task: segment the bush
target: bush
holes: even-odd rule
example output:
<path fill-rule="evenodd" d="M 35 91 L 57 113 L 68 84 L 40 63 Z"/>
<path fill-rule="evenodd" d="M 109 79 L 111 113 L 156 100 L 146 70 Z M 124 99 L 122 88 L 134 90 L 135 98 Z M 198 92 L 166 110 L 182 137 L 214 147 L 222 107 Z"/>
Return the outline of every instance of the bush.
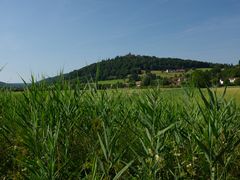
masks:
<path fill-rule="evenodd" d="M 240 86 L 240 78 L 237 78 L 234 83 L 235 85 Z"/>

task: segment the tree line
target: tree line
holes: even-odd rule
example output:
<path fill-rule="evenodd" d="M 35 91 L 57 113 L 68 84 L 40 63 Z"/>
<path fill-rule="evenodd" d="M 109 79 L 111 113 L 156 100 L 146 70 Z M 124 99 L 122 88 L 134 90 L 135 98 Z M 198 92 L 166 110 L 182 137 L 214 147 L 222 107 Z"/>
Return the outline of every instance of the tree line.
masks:
<path fill-rule="evenodd" d="M 130 54 L 123 56 L 118 56 L 111 59 L 103 60 L 100 62 L 89 65 L 78 70 L 73 71 L 64 75 L 64 79 L 71 80 L 79 78 L 82 82 L 86 82 L 90 79 L 96 77 L 97 68 L 99 68 L 98 80 L 102 80 L 121 79 L 126 77 L 131 74 L 140 74 L 144 70 L 164 70 L 168 69 L 173 70 L 181 69 L 204 68 L 211 68 L 217 65 L 222 68 L 228 65 L 210 63 L 208 62 L 204 62 L 192 60 L 185 60 L 177 58 L 160 58 L 153 56 L 143 56 L 137 55 Z M 54 78 L 48 80 L 54 81 Z"/>

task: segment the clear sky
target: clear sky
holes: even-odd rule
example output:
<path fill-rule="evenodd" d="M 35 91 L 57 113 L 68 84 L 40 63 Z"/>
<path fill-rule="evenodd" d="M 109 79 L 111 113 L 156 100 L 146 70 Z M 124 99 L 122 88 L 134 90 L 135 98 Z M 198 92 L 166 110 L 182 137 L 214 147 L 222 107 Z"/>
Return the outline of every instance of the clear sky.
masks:
<path fill-rule="evenodd" d="M 21 82 L 21 77 L 28 81 L 32 72 L 36 77 L 56 75 L 61 70 L 68 72 L 100 60 L 126 54 L 130 52 L 134 54 L 147 55 L 152 55 L 160 57 L 174 57 L 195 59 L 199 60 L 223 63 L 231 63 L 236 64 L 240 58 L 240 0 L 0 0 L 0 67 L 6 65 L 0 75 L 0 81 L 11 82 Z"/>

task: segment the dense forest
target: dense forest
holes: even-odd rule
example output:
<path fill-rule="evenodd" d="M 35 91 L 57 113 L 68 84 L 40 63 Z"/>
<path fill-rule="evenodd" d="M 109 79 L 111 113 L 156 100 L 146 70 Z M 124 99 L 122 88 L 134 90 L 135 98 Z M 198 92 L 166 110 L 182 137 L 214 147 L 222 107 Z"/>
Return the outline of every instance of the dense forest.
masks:
<path fill-rule="evenodd" d="M 83 82 L 85 82 L 93 77 L 95 79 L 97 73 L 98 80 L 102 80 L 119 79 L 125 78 L 131 74 L 140 74 L 142 70 L 164 70 L 168 69 L 172 70 L 183 69 L 188 70 L 186 69 L 203 68 L 211 68 L 217 65 L 221 67 L 227 66 L 222 64 L 215 64 L 211 63 L 192 60 L 185 60 L 177 58 L 160 58 L 153 56 L 143 56 L 137 55 L 130 54 L 123 56 L 118 56 L 112 59 L 103 60 L 100 62 L 89 65 L 78 70 L 73 71 L 64 75 L 65 80 L 72 80 L 78 78 Z M 57 77 L 46 79 L 49 81 L 55 81 Z"/>

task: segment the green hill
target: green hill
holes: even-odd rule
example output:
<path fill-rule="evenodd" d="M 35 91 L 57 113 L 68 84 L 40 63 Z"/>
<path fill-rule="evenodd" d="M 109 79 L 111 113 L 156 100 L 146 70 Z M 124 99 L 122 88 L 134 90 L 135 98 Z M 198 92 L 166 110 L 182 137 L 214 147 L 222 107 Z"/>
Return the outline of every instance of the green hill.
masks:
<path fill-rule="evenodd" d="M 0 88 L 5 88 L 15 90 L 23 90 L 27 85 L 23 83 L 10 83 L 0 82 Z"/>
<path fill-rule="evenodd" d="M 118 56 L 111 59 L 103 60 L 100 62 L 92 64 L 63 75 L 66 80 L 74 80 L 78 78 L 83 82 L 85 82 L 93 78 L 94 79 L 96 78 L 97 70 L 98 68 L 98 80 L 102 81 L 107 80 L 118 79 L 122 79 L 126 78 L 130 74 L 135 74 L 133 73 L 141 74 L 141 72 L 146 70 L 153 71 L 160 71 L 158 70 L 164 71 L 168 69 L 173 70 L 184 69 L 184 70 L 200 68 L 211 68 L 216 65 L 221 66 L 226 66 L 222 64 L 216 64 L 212 63 L 193 60 L 187 60 L 176 58 L 160 58 L 153 56 L 144 56 L 128 54 L 124 56 Z M 56 77 L 46 79 L 49 82 L 53 82 L 57 79 L 57 75 Z"/>

